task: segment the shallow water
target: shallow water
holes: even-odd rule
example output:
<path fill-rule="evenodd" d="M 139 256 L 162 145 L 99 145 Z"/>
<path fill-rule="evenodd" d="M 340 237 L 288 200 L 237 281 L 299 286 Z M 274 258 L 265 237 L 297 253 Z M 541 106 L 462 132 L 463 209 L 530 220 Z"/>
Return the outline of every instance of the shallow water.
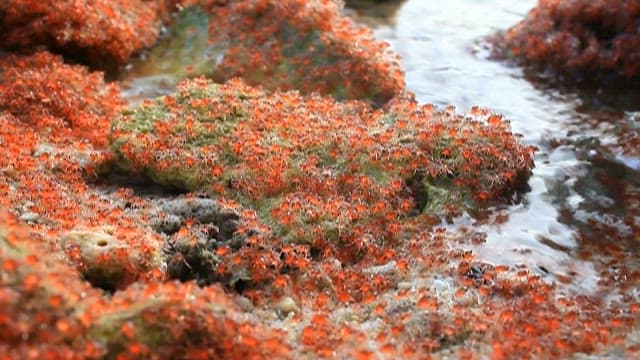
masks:
<path fill-rule="evenodd" d="M 537 146 L 536 167 L 529 182 L 530 189 L 519 204 L 495 211 L 489 219 L 480 220 L 464 217 L 456 220 L 452 228 L 470 227 L 487 233 L 487 242 L 473 249 L 482 261 L 513 265 L 525 265 L 563 286 L 566 290 L 591 294 L 606 292 L 613 288 L 597 286 L 623 267 L 640 268 L 639 213 L 640 191 L 639 160 L 619 153 L 616 125 L 631 118 L 632 112 L 640 110 L 640 92 L 632 87 L 609 86 L 605 89 L 581 85 L 554 85 L 526 74 L 521 68 L 489 59 L 488 47 L 483 39 L 498 30 L 505 29 L 519 21 L 537 1 L 533 0 L 451 0 L 444 2 L 416 0 L 371 6 L 371 1 L 350 0 L 361 21 L 374 28 L 376 37 L 388 41 L 401 58 L 408 86 L 421 102 L 443 105 L 454 104 L 461 113 L 477 104 L 505 115 L 525 143 Z M 170 36 L 144 59 L 134 62 L 120 79 L 126 90 L 124 95 L 132 102 L 172 91 L 176 81 L 189 75 L 185 68 L 196 73 L 216 62 L 218 54 L 206 44 L 207 19 L 195 16 L 190 27 Z"/>
<path fill-rule="evenodd" d="M 474 105 L 481 105 L 503 114 L 510 120 L 514 131 L 523 135 L 523 142 L 539 146 L 533 175 L 529 182 L 531 189 L 520 204 L 496 212 L 489 221 L 479 221 L 468 218 L 458 219 L 454 227 L 473 224 L 488 235 L 486 243 L 474 249 L 482 260 L 513 265 L 524 264 L 578 292 L 593 293 L 601 291 L 596 285 L 606 271 L 596 253 L 599 245 L 619 240 L 621 234 L 613 234 L 612 239 L 598 238 L 584 239 L 588 220 L 604 221 L 624 233 L 621 223 L 629 198 L 617 195 L 621 186 L 628 186 L 633 193 L 637 187 L 629 179 L 636 179 L 638 160 L 617 154 L 616 124 L 640 108 L 640 92 L 632 88 L 612 86 L 602 89 L 577 86 L 554 86 L 526 74 L 518 67 L 488 59 L 488 47 L 482 38 L 517 23 L 537 1 L 533 0 L 451 0 L 443 2 L 408 0 L 393 14 L 381 19 L 379 12 L 369 24 L 375 26 L 376 37 L 386 40 L 401 57 L 409 89 L 415 92 L 419 101 L 443 105 L 454 104 L 460 112 L 466 112 Z M 632 263 L 637 263 L 638 249 L 637 232 L 622 240 L 627 242 L 625 256 L 633 257 Z M 614 177 L 623 179 L 614 185 L 600 178 L 611 173 L 618 169 Z M 578 256 L 586 248 L 595 248 L 588 256 Z M 358 13 L 371 18 L 371 9 L 364 11 Z M 599 138 L 600 145 L 582 137 Z M 636 218 L 631 214 L 631 221 L 637 224 Z"/>

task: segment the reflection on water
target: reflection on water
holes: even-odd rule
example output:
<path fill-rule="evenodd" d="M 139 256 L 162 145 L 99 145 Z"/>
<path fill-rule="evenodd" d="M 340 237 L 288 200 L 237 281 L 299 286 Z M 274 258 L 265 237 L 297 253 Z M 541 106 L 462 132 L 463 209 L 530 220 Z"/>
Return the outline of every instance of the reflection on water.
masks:
<path fill-rule="evenodd" d="M 592 293 L 598 291 L 596 284 L 606 282 L 614 251 L 605 252 L 613 242 L 621 246 L 615 254 L 634 271 L 638 271 L 638 226 L 640 212 L 637 208 L 637 172 L 623 165 L 620 160 L 629 165 L 638 164 L 638 159 L 622 155 L 619 146 L 621 132 L 619 124 L 640 107 L 640 93 L 632 86 L 623 87 L 612 85 L 603 90 L 595 86 L 556 84 L 551 81 L 541 81 L 517 67 L 487 59 L 490 51 L 482 39 L 496 31 L 505 29 L 519 21 L 536 4 L 536 0 L 451 0 L 444 2 L 409 0 L 398 10 L 393 22 L 377 26 L 375 35 L 390 42 L 393 49 L 401 55 L 408 85 L 420 101 L 442 105 L 453 104 L 462 112 L 474 105 L 486 106 L 505 115 L 511 120 L 513 129 L 523 135 L 523 141 L 539 147 L 534 174 L 530 181 L 531 190 L 522 203 L 494 213 L 488 221 L 466 218 L 459 219 L 454 226 L 463 227 L 473 224 L 488 234 L 487 242 L 475 250 L 483 260 L 497 263 L 524 264 L 574 290 Z M 597 147 L 589 146 L 587 139 L 599 139 Z"/>

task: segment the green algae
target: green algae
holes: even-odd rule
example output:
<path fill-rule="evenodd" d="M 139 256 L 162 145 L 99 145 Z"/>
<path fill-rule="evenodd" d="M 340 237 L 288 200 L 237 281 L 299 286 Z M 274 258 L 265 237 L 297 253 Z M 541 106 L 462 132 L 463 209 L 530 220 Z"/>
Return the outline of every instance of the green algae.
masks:
<path fill-rule="evenodd" d="M 164 302 L 159 299 L 150 299 L 145 303 L 138 303 L 116 312 L 107 313 L 101 316 L 92 326 L 88 332 L 88 338 L 94 339 L 107 345 L 109 352 L 105 358 L 113 358 L 117 354 L 126 349 L 126 345 L 129 341 L 123 333 L 121 328 L 124 324 L 128 323 L 136 329 L 135 337 L 137 341 L 153 348 L 157 348 L 170 342 L 170 338 L 166 336 L 167 329 L 159 325 L 160 322 L 149 324 L 144 319 L 144 315 L 145 311 L 150 311 L 154 308 L 160 309 Z"/>
<path fill-rule="evenodd" d="M 239 161 L 231 149 L 225 149 L 223 156 L 212 159 L 206 154 L 201 153 L 203 148 L 220 146 L 220 139 L 232 133 L 239 122 L 247 119 L 248 110 L 235 106 L 227 106 L 224 100 L 224 96 L 217 91 L 217 86 L 212 86 L 205 89 L 189 89 L 183 93 L 178 93 L 173 96 L 161 97 L 145 102 L 141 106 L 124 110 L 121 115 L 113 121 L 111 129 L 111 149 L 116 155 L 116 166 L 126 170 L 138 169 L 143 174 L 159 184 L 192 191 L 198 190 L 207 184 L 208 168 L 207 159 L 232 165 Z M 170 164 L 161 171 L 145 164 L 134 164 L 122 153 L 124 145 L 131 145 L 135 151 L 141 151 L 152 144 L 141 143 L 139 135 L 149 133 L 156 136 L 165 136 L 182 137 L 183 145 L 192 151 L 176 151 L 171 148 L 155 153 L 156 160 L 169 160 Z M 128 141 L 115 135 L 121 132 L 135 134 L 138 141 Z M 202 160 L 185 167 L 185 158 L 195 154 Z M 183 112 L 178 120 L 171 112 L 171 106 L 180 106 Z M 250 98 L 249 94 L 238 91 L 233 93 L 233 97 L 241 100 Z M 206 101 L 217 99 L 215 104 Z M 214 111 L 214 105 L 219 105 Z M 187 127 L 187 122 L 192 123 Z"/>
<path fill-rule="evenodd" d="M 357 107 L 358 103 L 339 103 L 327 98 L 302 96 L 294 92 L 270 94 L 237 82 L 220 85 L 201 79 L 182 84 L 175 94 L 148 101 L 136 109 L 126 111 L 112 123 L 111 147 L 119 167 L 125 170 L 141 173 L 160 185 L 232 199 L 247 209 L 255 210 L 259 220 L 283 243 L 310 244 L 319 236 L 339 245 L 345 234 L 372 226 L 382 228 L 387 221 L 404 221 L 408 217 L 423 214 L 449 220 L 464 211 L 474 210 L 483 204 L 475 198 L 477 191 L 487 191 L 483 198 L 491 196 L 490 191 L 511 191 L 508 184 L 492 181 L 500 167 L 514 166 L 517 153 L 498 158 L 487 155 L 501 151 L 527 151 L 515 145 L 515 139 L 504 137 L 505 129 L 495 125 L 491 127 L 443 112 L 426 115 L 413 115 L 402 108 L 386 112 L 368 107 Z M 371 211 L 378 202 L 382 207 L 403 205 L 403 210 Z M 528 163 L 522 162 L 513 172 L 528 172 Z M 305 128 L 316 123 L 324 130 L 311 132 Z M 464 137 L 474 133 L 475 128 L 488 135 Z M 350 119 L 347 124 L 327 125 L 344 119 Z M 490 136 L 499 136 L 502 143 L 494 144 Z"/>
<path fill-rule="evenodd" d="M 463 201 L 459 191 L 451 191 L 454 187 L 451 181 L 440 179 L 423 179 L 421 183 L 425 198 L 420 200 L 419 204 L 424 206 L 420 209 L 425 213 L 437 215 L 445 215 L 444 209 L 448 205 L 456 205 L 462 209 Z"/>
<path fill-rule="evenodd" d="M 134 60 L 120 76 L 120 80 L 125 82 L 130 81 L 133 88 L 165 89 L 166 92 L 171 91 L 180 80 L 202 75 L 211 76 L 225 50 L 218 44 L 209 44 L 209 27 L 210 19 L 208 14 L 198 6 L 194 6 L 183 9 L 175 15 L 171 24 L 156 46 L 139 58 Z"/>

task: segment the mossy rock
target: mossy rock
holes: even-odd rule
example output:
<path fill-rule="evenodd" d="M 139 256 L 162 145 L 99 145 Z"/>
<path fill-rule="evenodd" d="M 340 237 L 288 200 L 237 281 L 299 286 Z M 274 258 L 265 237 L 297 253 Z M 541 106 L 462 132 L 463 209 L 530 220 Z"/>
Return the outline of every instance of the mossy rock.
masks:
<path fill-rule="evenodd" d="M 402 223 L 410 217 L 420 215 L 452 217 L 464 211 L 509 198 L 528 176 L 533 163 L 531 156 L 534 148 L 523 146 L 509 130 L 507 122 L 500 116 L 478 109 L 471 118 L 409 102 L 400 102 L 388 111 L 374 110 L 363 102 L 337 102 L 329 97 L 300 95 L 296 92 L 277 92 L 271 94 L 236 81 L 221 85 L 202 79 L 181 83 L 176 94 L 147 101 L 139 107 L 128 111 L 113 122 L 110 146 L 120 168 L 144 174 L 160 184 L 231 200 L 257 212 L 258 217 L 282 243 L 314 244 L 318 241 L 327 241 L 345 247 L 359 234 L 367 234 L 375 242 L 394 241 L 403 239 Z"/>

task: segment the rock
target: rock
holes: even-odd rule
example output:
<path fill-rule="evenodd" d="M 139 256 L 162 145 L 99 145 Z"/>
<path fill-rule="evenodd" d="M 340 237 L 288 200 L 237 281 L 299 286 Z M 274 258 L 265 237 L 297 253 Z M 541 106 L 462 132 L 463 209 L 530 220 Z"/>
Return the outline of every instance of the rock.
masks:
<path fill-rule="evenodd" d="M 330 97 L 304 96 L 296 92 L 268 93 L 235 80 L 222 85 L 203 79 L 182 82 L 175 94 L 158 98 L 126 111 L 113 122 L 111 137 L 115 163 L 124 171 L 141 174 L 164 186 L 207 195 L 220 201 L 232 201 L 240 206 L 224 212 L 205 200 L 179 200 L 166 208 L 180 216 L 192 216 L 195 221 L 216 219 L 217 242 L 227 242 L 235 253 L 222 262 L 232 278 L 249 272 L 249 276 L 270 276 L 283 264 L 278 248 L 287 244 L 314 246 L 328 241 L 342 251 L 342 262 L 357 261 L 386 242 L 404 241 L 403 226 L 408 219 L 418 216 L 451 218 L 462 212 L 481 208 L 490 202 L 508 200 L 527 179 L 533 163 L 531 156 L 535 148 L 522 145 L 509 131 L 507 122 L 500 116 L 476 107 L 468 118 L 449 110 L 439 111 L 431 106 L 419 107 L 411 101 L 396 101 L 387 111 L 377 110 L 361 102 L 337 102 Z M 190 243 L 207 250 L 212 251 L 202 239 Z M 253 245 L 244 248 L 245 241 Z"/>
<path fill-rule="evenodd" d="M 243 312 L 223 289 L 215 286 L 202 289 L 192 284 L 167 283 L 152 285 L 136 285 L 114 295 L 106 309 L 93 316 L 94 320 L 85 336 L 89 339 L 105 346 L 108 358 L 133 354 L 128 349 L 134 348 L 139 355 L 157 355 L 166 358 L 179 358 L 186 353 L 193 357 L 236 359 L 290 359 L 291 346 L 282 332 L 275 331 L 259 323 L 255 317 Z M 147 296 L 151 288 L 158 296 Z"/>
<path fill-rule="evenodd" d="M 39 353 L 45 339 L 47 349 L 61 356 L 77 353 L 71 344 L 83 335 L 85 328 L 80 320 L 70 314 L 82 307 L 87 298 L 99 297 L 101 291 L 95 289 L 82 279 L 76 269 L 65 262 L 57 251 L 52 251 L 44 239 L 31 235 L 31 229 L 3 210 L 0 210 L 0 320 L 0 348 L 4 357 L 11 359 L 23 358 L 28 350 L 35 354 Z"/>
<path fill-rule="evenodd" d="M 516 59 L 526 64 L 535 65 L 580 78 L 611 76 L 637 79 L 640 74 L 640 33 L 638 33 L 638 22 L 640 18 L 640 4 L 634 0 L 593 1 L 589 0 L 570 0 L 566 1 L 541 1 L 529 12 L 524 20 L 512 27 L 506 32 L 497 36 L 498 50 L 503 56 Z"/>
<path fill-rule="evenodd" d="M 271 95 L 237 82 L 219 85 L 202 80 L 184 82 L 175 95 L 162 97 L 127 111 L 112 124 L 112 147 L 119 166 L 127 171 L 142 172 L 157 183 L 190 191 L 202 191 L 213 196 L 229 196 L 248 207 L 256 209 L 264 221 L 271 224 L 282 211 L 282 200 L 295 193 L 290 187 L 295 186 L 310 197 L 299 200 L 301 209 L 310 206 L 302 217 L 290 220 L 322 224 L 328 231 L 339 232 L 341 217 L 332 215 L 332 221 L 313 215 L 313 203 L 326 201 L 315 197 L 316 190 L 303 190 L 310 174 L 319 179 L 341 179 L 355 166 L 364 177 L 360 180 L 374 187 L 394 183 L 394 191 L 404 191 L 410 173 L 414 179 L 414 195 L 423 209 L 436 214 L 451 206 L 461 207 L 507 195 L 527 178 L 532 149 L 519 145 L 514 138 L 502 135 L 507 125 L 501 117 L 478 109 L 475 116 L 489 118 L 491 122 L 488 126 L 430 108 L 411 113 L 411 102 L 398 105 L 386 113 L 375 112 L 359 103 L 340 104 L 327 98 L 302 96 L 296 93 L 276 93 Z M 167 204 L 167 210 L 181 216 L 192 216 L 211 221 L 217 209 L 212 205 L 199 205 L 200 199 L 189 202 Z M 237 214 L 223 215 L 219 213 L 216 220 L 222 238 L 228 238 L 237 229 Z M 418 123 L 429 116 L 437 118 L 430 131 Z M 405 130 L 391 127 L 395 122 L 416 122 Z M 313 122 L 323 124 L 312 134 L 303 129 Z M 462 138 L 475 133 L 472 146 L 462 146 Z M 341 132 L 342 138 L 323 143 L 315 142 Z M 340 191 L 352 193 L 353 185 L 343 184 Z M 345 213 L 349 205 L 344 202 L 336 202 Z M 389 134 L 388 143 L 381 143 L 383 133 Z M 373 207 L 373 199 L 382 199 L 373 195 L 368 206 Z M 452 142 L 449 133 L 461 140 Z M 337 191 L 328 187 L 324 191 Z"/>
<path fill-rule="evenodd" d="M 290 297 L 288 296 L 284 296 L 286 297 L 283 297 L 278 301 L 274 304 L 276 311 L 277 311 L 282 314 L 282 316 L 286 317 L 291 313 L 295 313 L 300 311 L 299 307 L 298 306 L 294 300 Z"/>
<path fill-rule="evenodd" d="M 222 56 L 212 76 L 219 83 L 239 76 L 252 85 L 259 85 L 270 90 L 285 90 L 296 89 L 306 94 L 316 92 L 332 96 L 337 99 L 361 99 L 378 105 L 382 105 L 405 92 L 404 78 L 398 62 L 398 58 L 390 49 L 386 43 L 375 40 L 370 30 L 355 23 L 343 13 L 342 4 L 336 1 L 256 0 L 231 1 L 227 6 L 207 6 L 211 16 L 210 26 L 211 44 Z"/>
<path fill-rule="evenodd" d="M 384 264 L 367 268 L 363 270 L 363 273 L 368 274 L 374 275 L 385 274 L 393 274 L 398 272 L 397 265 L 396 261 L 391 261 L 391 262 Z M 398 284 L 399 289 L 400 288 L 400 284 Z"/>
<path fill-rule="evenodd" d="M 95 65 L 122 65 L 133 54 L 153 44 L 159 35 L 160 21 L 154 1 L 136 0 L 100 0 L 86 1 L 64 0 L 49 2 L 42 2 L 30 0 L 5 0 L 0 3 L 0 31 L 3 35 L 2 49 L 33 49 L 39 46 L 45 46 L 52 50 L 61 50 L 70 57 L 84 60 Z"/>
<path fill-rule="evenodd" d="M 187 220 L 192 221 L 198 224 L 210 224 L 216 227 L 208 233 L 216 232 L 212 237 L 219 242 L 228 242 L 234 239 L 234 235 L 241 224 L 239 213 L 237 211 L 220 207 L 214 199 L 187 197 L 182 197 L 174 199 L 168 200 L 161 202 L 161 210 L 166 214 L 155 219 L 152 225 L 157 231 L 170 234 L 178 230 Z"/>
<path fill-rule="evenodd" d="M 103 292 L 91 287 L 76 270 L 38 238 L 30 235 L 30 229 L 19 224 L 16 218 L 0 210 L 0 350 L 7 359 L 26 359 L 28 354 L 50 356 L 54 358 L 112 358 L 136 356 L 159 356 L 165 358 L 177 358 L 187 353 L 191 356 L 206 354 L 205 358 L 252 359 L 289 359 L 290 346 L 283 333 L 260 324 L 255 316 L 242 310 L 222 288 L 215 286 L 201 289 L 194 285 L 171 282 L 137 283 L 107 296 Z M 67 245 L 78 249 L 90 259 L 105 253 L 105 249 L 118 252 L 122 245 L 115 237 L 109 234 L 110 229 L 89 229 L 69 231 L 64 241 Z"/>
<path fill-rule="evenodd" d="M 618 127 L 617 132 L 619 139 L 618 143 L 622 146 L 622 155 L 619 159 L 624 162 L 628 166 L 636 170 L 640 170 L 640 112 L 630 112 L 626 114 L 625 119 L 616 124 Z"/>
<path fill-rule="evenodd" d="M 364 23 L 375 29 L 376 27 L 395 24 L 396 15 L 407 1 L 405 0 L 345 0 L 346 7 L 345 11 L 349 11 L 349 15 L 355 18 L 360 23 Z"/>
<path fill-rule="evenodd" d="M 22 214 L 21 214 L 19 218 L 19 220 L 26 222 L 36 222 L 40 219 L 40 215 L 34 212 L 26 212 Z"/>
<path fill-rule="evenodd" d="M 411 96 L 405 88 L 403 74 L 396 55 L 388 48 L 388 44 L 374 39 L 370 30 L 355 24 L 344 12 L 338 1 L 244 0 L 240 1 L 190 1 L 199 5 L 185 8 L 178 13 L 169 28 L 168 33 L 143 59 L 136 60 L 122 75 L 127 88 L 125 95 L 131 102 L 172 92 L 179 80 L 204 75 L 220 83 L 241 76 L 248 84 L 259 85 L 270 90 L 285 90 L 296 89 L 304 93 L 318 92 L 339 99 L 359 99 L 381 106 L 394 97 Z"/>
<path fill-rule="evenodd" d="M 83 228 L 77 224 L 108 224 L 114 226 L 113 238 L 119 259 L 108 257 L 100 264 L 82 262 L 86 260 L 96 261 L 97 249 L 82 249 L 82 236 L 77 233 L 68 239 L 76 242 L 70 249 L 70 258 L 94 285 L 114 290 L 141 278 L 152 278 L 161 274 L 157 255 L 160 248 L 159 239 L 145 233 L 144 225 L 133 209 L 126 211 L 117 197 L 108 197 L 101 191 L 89 185 L 89 179 L 94 179 L 99 168 L 109 156 L 103 147 L 108 143 L 108 131 L 111 117 L 118 113 L 122 105 L 117 85 L 106 85 L 102 73 L 92 72 L 80 66 L 64 64 L 61 57 L 45 52 L 37 52 L 27 56 L 10 55 L 0 59 L 0 151 L 11 156 L 0 157 L 0 169 L 11 169 L 0 173 L 0 204 L 18 213 L 31 212 L 40 214 L 42 220 L 33 225 L 57 248 L 57 239 L 67 237 L 69 229 L 102 233 L 103 229 Z M 33 202 L 33 206 L 27 206 L 25 200 Z M 104 264 L 108 269 L 99 269 Z"/>
<path fill-rule="evenodd" d="M 147 254 L 141 253 L 139 248 L 133 247 L 130 243 L 123 241 L 101 229 L 77 229 L 66 233 L 61 239 L 61 246 L 83 275 L 93 286 L 107 290 L 122 289 L 135 280 L 138 273 L 154 266 L 159 259 L 153 254 Z"/>
<path fill-rule="evenodd" d="M 209 43 L 209 29 L 210 15 L 199 6 L 192 6 L 179 11 L 168 26 L 167 34 L 160 39 L 156 45 L 142 56 L 134 58 L 123 70 L 119 75 L 125 88 L 124 95 L 129 102 L 136 101 L 173 92 L 178 81 L 200 75 L 210 76 L 214 71 L 223 54 L 218 45 Z"/>
<path fill-rule="evenodd" d="M 182 226 L 185 220 L 179 216 L 171 214 L 163 214 L 155 217 L 151 220 L 150 225 L 156 232 L 162 233 L 170 235 L 178 231 Z"/>
<path fill-rule="evenodd" d="M 165 201 L 161 205 L 164 212 L 177 216 L 183 219 L 188 219 L 190 218 L 200 223 L 216 223 L 220 212 L 220 210 L 215 200 L 203 198 L 179 198 Z"/>
<path fill-rule="evenodd" d="M 221 261 L 215 253 L 215 248 L 211 240 L 198 233 L 197 228 L 193 227 L 190 231 L 183 227 L 178 233 L 174 234 L 168 240 L 164 250 L 167 266 L 167 273 L 170 278 L 182 281 L 187 281 L 195 279 L 200 285 L 210 284 L 216 281 L 222 281 L 224 277 L 218 276 L 216 270 Z"/>
<path fill-rule="evenodd" d="M 14 115 L 23 123 L 31 126 L 49 139 L 53 137 L 64 137 L 67 143 L 72 138 L 88 141 L 98 147 L 104 147 L 108 142 L 107 138 L 110 121 L 121 110 L 123 103 L 117 85 L 105 83 L 103 73 L 91 72 L 81 66 L 65 64 L 60 56 L 42 51 L 26 56 L 11 55 L 0 58 L 0 111 L 5 111 Z M 54 157 L 60 150 L 55 143 L 50 143 L 45 146 L 37 146 L 39 155 Z M 80 149 L 75 145 L 73 153 L 78 153 Z M 69 148 L 64 151 L 69 154 Z"/>

